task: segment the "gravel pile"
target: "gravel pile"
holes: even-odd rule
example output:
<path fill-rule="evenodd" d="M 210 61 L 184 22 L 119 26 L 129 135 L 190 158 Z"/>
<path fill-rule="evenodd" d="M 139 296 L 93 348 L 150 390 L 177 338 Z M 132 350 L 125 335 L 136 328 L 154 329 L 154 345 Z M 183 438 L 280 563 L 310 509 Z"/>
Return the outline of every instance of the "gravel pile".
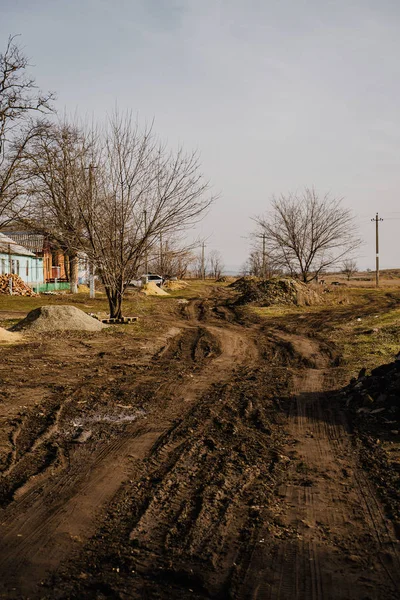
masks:
<path fill-rule="evenodd" d="M 27 317 L 18 323 L 12 328 L 14 331 L 25 330 L 41 331 L 45 332 L 54 331 L 101 331 L 105 326 L 101 322 L 93 318 L 74 306 L 64 305 L 59 306 L 45 306 L 32 310 Z"/>

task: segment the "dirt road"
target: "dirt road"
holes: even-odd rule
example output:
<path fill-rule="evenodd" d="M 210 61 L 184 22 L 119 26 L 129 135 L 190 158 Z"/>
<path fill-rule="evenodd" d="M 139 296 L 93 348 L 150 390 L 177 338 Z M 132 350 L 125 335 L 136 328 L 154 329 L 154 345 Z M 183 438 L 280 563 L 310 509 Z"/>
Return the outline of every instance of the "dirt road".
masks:
<path fill-rule="evenodd" d="M 55 338 L 36 362 L 37 380 L 47 380 L 46 392 L 29 397 L 30 381 L 14 382 L 25 403 L 20 414 L 13 414 L 13 394 L 4 397 L 4 450 L 0 520 L 0 598 L 207 598 L 336 599 L 399 598 L 399 542 L 357 457 L 346 416 L 332 391 L 338 386 L 337 371 L 322 340 L 271 323 L 269 327 L 240 322 L 228 309 L 206 301 L 191 302 L 163 336 L 146 347 L 125 337 L 110 341 L 110 336 L 63 340 L 66 367 L 73 365 L 77 385 L 69 386 L 67 375 L 49 372 L 47 353 L 61 342 Z M 9 352 L 8 364 L 24 360 L 22 349 Z M 81 358 L 77 349 L 83 343 L 87 346 Z"/>

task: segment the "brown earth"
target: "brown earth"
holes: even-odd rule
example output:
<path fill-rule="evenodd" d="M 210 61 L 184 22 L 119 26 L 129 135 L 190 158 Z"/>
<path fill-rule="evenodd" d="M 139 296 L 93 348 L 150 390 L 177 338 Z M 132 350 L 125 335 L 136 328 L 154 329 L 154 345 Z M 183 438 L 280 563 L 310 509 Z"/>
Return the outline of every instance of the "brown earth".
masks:
<path fill-rule="evenodd" d="M 347 599 L 398 599 L 400 587 L 399 548 L 393 521 L 389 520 L 359 455 L 359 448 L 337 389 L 347 381 L 347 372 L 340 364 L 340 352 L 317 334 L 329 325 L 322 312 L 309 322 L 290 315 L 266 322 L 249 319 L 244 311 L 224 302 L 231 292 L 216 289 L 215 296 L 180 305 L 166 320 L 158 336 L 145 339 L 135 336 L 134 329 L 109 329 L 96 333 L 53 334 L 30 339 L 24 345 L 0 348 L 0 469 L 0 598 L 130 598 Z M 346 318 L 346 308 L 341 308 L 335 319 Z M 378 310 L 368 305 L 357 310 Z"/>

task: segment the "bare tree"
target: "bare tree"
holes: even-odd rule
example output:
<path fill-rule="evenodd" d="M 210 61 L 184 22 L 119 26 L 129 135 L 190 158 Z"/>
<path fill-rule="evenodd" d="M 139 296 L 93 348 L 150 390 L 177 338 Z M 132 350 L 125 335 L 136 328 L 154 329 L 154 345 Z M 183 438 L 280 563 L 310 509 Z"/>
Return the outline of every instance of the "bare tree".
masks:
<path fill-rule="evenodd" d="M 97 267 L 106 290 L 111 318 L 121 318 L 123 296 L 129 281 L 136 276 L 146 254 L 157 244 L 160 234 L 168 236 L 181 231 L 196 222 L 203 216 L 213 199 L 207 195 L 208 185 L 200 172 L 198 157 L 195 153 L 187 154 L 181 149 L 175 152 L 169 151 L 158 142 L 150 128 L 141 129 L 132 119 L 130 115 L 122 116 L 116 113 L 110 120 L 104 132 L 93 179 L 87 178 L 85 194 L 77 194 L 79 212 L 84 224 L 81 246 L 84 247 Z"/>
<path fill-rule="evenodd" d="M 314 189 L 306 188 L 302 194 L 292 194 L 272 199 L 272 213 L 270 217 L 261 216 L 255 219 L 260 229 L 266 236 L 266 247 L 275 264 L 294 275 L 298 276 L 306 283 L 316 279 L 321 271 L 341 262 L 344 257 L 360 245 L 360 240 L 354 236 L 355 226 L 353 217 L 350 211 L 342 206 L 340 199 L 331 198 L 329 194 L 320 197 Z"/>
<path fill-rule="evenodd" d="M 46 113 L 51 111 L 51 102 L 54 97 L 53 93 L 42 94 L 38 89 L 33 78 L 28 75 L 28 60 L 16 43 L 16 36 L 10 36 L 4 53 L 0 54 L 0 226 L 4 225 L 12 219 L 19 208 L 18 202 L 23 196 L 27 173 L 21 166 L 23 165 L 26 146 L 41 128 L 39 123 L 33 123 L 29 118 L 35 112 Z"/>
<path fill-rule="evenodd" d="M 357 269 L 357 264 L 356 260 L 349 258 L 345 260 L 344 259 L 343 264 L 342 273 L 346 275 L 348 280 L 357 273 L 358 267 Z"/>
<path fill-rule="evenodd" d="M 147 261 L 149 272 L 158 273 L 164 277 L 177 277 L 182 280 L 186 275 L 191 264 L 194 260 L 193 248 L 195 244 L 189 244 L 180 239 L 175 236 L 171 236 L 167 239 L 160 234 L 159 243 L 154 246 Z"/>
<path fill-rule="evenodd" d="M 84 223 L 79 208 L 78 196 L 85 193 L 85 169 L 91 158 L 91 149 L 90 142 L 78 125 L 65 122 L 55 124 L 48 124 L 42 127 L 27 146 L 25 154 L 25 166 L 30 175 L 29 194 L 29 216 L 21 219 L 25 226 L 49 236 L 63 251 L 67 258 L 66 267 L 72 293 L 77 293 L 78 273 L 78 252 L 85 249 L 81 246 Z"/>
<path fill-rule="evenodd" d="M 216 280 L 220 278 L 223 272 L 224 268 L 223 260 L 221 253 L 217 250 L 212 250 L 209 257 L 210 269 L 210 275 Z"/>

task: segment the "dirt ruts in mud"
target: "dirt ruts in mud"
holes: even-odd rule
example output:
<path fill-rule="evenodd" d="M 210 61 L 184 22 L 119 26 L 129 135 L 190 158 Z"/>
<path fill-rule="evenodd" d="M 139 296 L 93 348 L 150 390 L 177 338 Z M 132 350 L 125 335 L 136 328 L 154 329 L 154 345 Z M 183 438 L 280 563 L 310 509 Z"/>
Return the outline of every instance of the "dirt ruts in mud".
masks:
<path fill-rule="evenodd" d="M 399 551 L 392 524 L 385 516 L 370 480 L 361 468 L 345 413 L 334 395 L 338 384 L 338 351 L 317 337 L 307 323 L 293 333 L 291 321 L 262 326 L 212 299 L 191 302 L 185 309 L 184 319 L 174 322 L 174 332 L 154 353 L 136 364 L 117 362 L 84 388 L 75 391 L 75 401 L 71 401 L 71 389 L 60 395 L 56 418 L 50 416 L 45 426 L 35 425 L 35 436 L 47 443 L 54 434 L 60 459 L 16 492 L 1 513 L 0 567 L 2 596 L 13 598 L 187 598 L 353 599 L 393 599 L 399 596 Z M 84 432 L 91 433 L 83 444 L 75 441 Z M 31 441 L 25 445 L 21 456 L 32 451 Z"/>

